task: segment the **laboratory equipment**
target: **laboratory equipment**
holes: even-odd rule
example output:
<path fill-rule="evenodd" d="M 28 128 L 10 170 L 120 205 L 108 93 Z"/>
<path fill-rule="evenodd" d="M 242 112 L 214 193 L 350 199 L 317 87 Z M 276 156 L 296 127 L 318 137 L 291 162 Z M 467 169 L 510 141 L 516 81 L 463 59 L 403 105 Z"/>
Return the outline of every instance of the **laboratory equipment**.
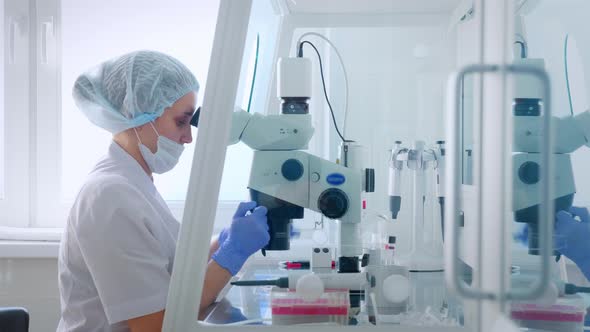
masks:
<path fill-rule="evenodd" d="M 325 247 L 323 248 L 319 248 L 315 247 L 317 248 L 312 248 L 311 261 L 311 268 L 312 272 L 317 272 L 322 273 L 330 272 L 332 269 L 332 255 L 330 249 Z"/>
<path fill-rule="evenodd" d="M 402 154 L 407 153 L 407 149 L 401 147 L 402 142 L 397 140 L 391 154 L 389 169 L 389 181 L 388 185 L 389 201 L 390 209 L 393 219 L 397 219 L 398 214 L 401 208 L 401 173 L 403 169 L 404 164 L 402 160 L 398 160 L 398 155 Z"/>
<path fill-rule="evenodd" d="M 280 262 L 279 265 L 280 268 L 290 270 L 288 269 L 295 270 L 306 270 L 311 268 L 311 261 L 307 261 L 303 260 L 305 261 L 288 261 Z M 336 265 L 334 260 L 331 260 L 330 265 L 330 269 L 335 269 Z"/>
<path fill-rule="evenodd" d="M 366 273 L 347 273 L 343 274 L 333 273 L 315 273 L 323 283 L 325 289 L 346 289 L 360 291 L 368 284 L 369 279 Z M 309 272 L 294 271 L 289 272 L 288 276 L 270 280 L 240 280 L 231 282 L 232 285 L 237 286 L 274 286 L 280 288 L 286 288 L 295 291 L 299 279 L 304 276 L 310 274 Z"/>
<path fill-rule="evenodd" d="M 276 279 L 262 280 L 241 280 L 230 282 L 234 286 L 274 286 L 273 289 L 278 288 L 288 289 L 296 292 L 300 294 L 306 292 L 301 290 L 301 279 L 311 276 L 320 281 L 322 285 L 322 290 L 345 290 L 349 298 L 348 302 L 349 304 L 348 312 L 353 319 L 360 312 L 361 300 L 365 293 L 365 289 L 370 286 L 371 278 L 366 272 L 356 273 L 313 273 L 301 271 L 290 271 L 287 277 L 281 277 Z M 311 295 L 320 295 L 316 291 Z"/>
<path fill-rule="evenodd" d="M 288 325 L 318 323 L 333 323 L 341 325 L 347 325 L 349 321 L 349 299 L 347 290 L 327 290 L 321 294 L 320 298 L 313 300 L 306 300 L 302 298 L 295 292 L 278 288 L 273 288 L 271 292 L 271 299 L 272 325 Z"/>
<path fill-rule="evenodd" d="M 445 154 L 446 152 L 445 147 L 445 143 L 442 139 L 436 142 L 436 147 L 434 151 L 436 162 L 435 166 L 436 186 L 436 196 L 439 204 L 440 210 L 440 215 L 442 235 L 444 239 L 444 222 L 445 192 L 446 188 L 445 183 Z"/>
<path fill-rule="evenodd" d="M 395 249 L 396 236 L 388 236 L 386 244 L 380 244 L 380 246 L 375 248 L 368 249 L 369 265 L 395 265 L 395 255 L 396 247 Z"/>
<path fill-rule="evenodd" d="M 319 212 L 326 217 L 339 220 L 338 244 L 336 250 L 338 257 L 336 266 L 341 274 L 332 273 L 332 251 L 328 248 L 311 248 L 311 268 L 314 273 L 309 277 L 320 278 L 327 288 L 333 287 L 334 281 L 349 292 L 350 316 L 358 314 L 364 288 L 368 281 L 366 273 L 360 273 L 360 256 L 362 252 L 360 225 L 363 216 L 360 210 L 366 208 L 366 200 L 361 193 L 374 191 L 374 170 L 364 167 L 366 156 L 362 146 L 344 138 L 335 126 L 342 140 L 340 161 L 334 163 L 304 152 L 313 133 L 309 111 L 309 100 L 311 96 L 311 72 L 310 61 L 303 57 L 303 43 L 309 43 L 318 54 L 323 85 L 324 81 L 320 55 L 314 45 L 306 41 L 298 41 L 298 58 L 279 58 L 277 65 L 277 95 L 281 100 L 281 114 L 264 116 L 259 114 L 252 114 L 239 110 L 233 113 L 229 144 L 243 142 L 255 151 L 248 186 L 252 200 L 267 208 L 270 240 L 261 252 L 265 255 L 267 250 L 290 250 L 290 228 L 293 219 L 303 218 L 304 207 Z M 271 283 L 275 285 L 285 286 L 285 279 L 278 279 Z M 259 282 L 237 282 L 233 285 L 258 285 Z M 310 287 L 315 283 L 310 281 L 304 284 Z M 288 281 L 288 287 L 293 288 L 293 281 Z M 332 113 L 332 108 L 326 95 Z"/>
<path fill-rule="evenodd" d="M 310 63 L 307 58 L 281 58 L 278 63 L 278 97 L 282 99 L 281 114 L 273 115 L 250 114 L 244 111 L 233 112 L 230 144 L 241 141 L 255 150 L 248 187 L 253 200 L 268 208 L 268 219 L 270 240 L 264 250 L 288 250 L 290 246 L 290 235 L 289 228 L 293 219 L 303 218 L 304 207 L 319 212 L 331 219 L 338 219 L 340 223 L 338 268 L 340 272 L 358 272 L 362 245 L 360 237 L 361 207 L 361 191 L 374 191 L 374 174 L 371 170 L 346 167 L 315 156 L 300 150 L 305 149 L 314 132 L 308 110 L 308 101 L 310 97 Z M 289 75 L 295 75 L 293 81 Z"/>
<path fill-rule="evenodd" d="M 413 180 L 411 253 L 398 257 L 399 264 L 406 266 L 412 271 L 443 271 L 442 251 L 440 247 L 442 238 L 442 231 L 432 235 L 433 242 L 429 244 L 425 242 L 424 232 L 426 196 L 426 171 L 430 168 L 435 170 L 436 180 L 436 192 L 442 213 L 444 205 L 444 181 L 443 177 L 444 141 L 437 142 L 437 148 L 427 149 L 424 141 L 415 141 L 412 147 L 403 147 L 398 140 L 392 151 L 390 162 L 390 178 L 389 187 L 390 205 L 392 216 L 396 218 L 401 206 L 401 180 L 402 174 L 410 174 Z"/>
<path fill-rule="evenodd" d="M 201 285 L 203 277 L 199 270 L 206 259 L 206 253 L 196 258 L 185 253 L 205 252 L 205 245 L 198 246 L 195 242 L 204 243 L 203 239 L 211 234 L 214 213 L 203 213 L 216 202 L 218 185 L 224 155 L 214 151 L 226 143 L 229 114 L 228 104 L 234 104 L 236 88 L 232 85 L 239 73 L 239 64 L 232 67 L 231 63 L 238 63 L 242 54 L 240 33 L 253 25 L 241 24 L 240 17 L 248 14 L 239 1 L 230 5 L 222 6 L 220 12 L 231 19 L 221 21 L 218 25 L 217 47 L 212 56 L 212 70 L 209 75 L 207 103 L 204 107 L 216 111 L 219 115 L 207 111 L 203 121 L 208 125 L 200 133 L 197 151 L 191 181 L 189 200 L 195 202 L 194 208 L 187 208 L 179 245 L 177 265 L 169 299 L 175 307 L 168 311 L 176 330 L 187 330 L 190 312 L 194 312 L 194 305 L 183 296 L 183 301 L 177 300 L 182 293 L 195 297 L 193 293 L 186 290 L 187 285 Z M 482 97 L 480 114 L 486 130 L 482 132 L 474 158 L 476 168 L 484 167 L 483 176 L 478 171 L 474 175 L 475 184 L 482 187 L 482 204 L 475 207 L 484 214 L 477 220 L 485 239 L 481 241 L 479 261 L 481 265 L 474 265 L 477 277 L 473 292 L 481 296 L 468 305 L 477 309 L 477 315 L 470 316 L 470 326 L 489 332 L 495 320 L 504 311 L 507 298 L 500 296 L 507 292 L 508 283 L 500 283 L 506 270 L 503 251 L 488 250 L 500 246 L 503 235 L 499 220 L 503 220 L 505 212 L 500 204 L 502 195 L 510 191 L 511 185 L 504 185 L 502 181 L 509 172 L 501 166 L 510 164 L 498 154 L 499 139 L 509 135 L 500 127 L 507 123 L 498 111 L 505 100 L 505 80 L 494 80 L 485 77 L 485 85 L 481 87 Z M 484 61 L 501 66 L 505 65 L 502 39 L 512 35 L 510 23 L 513 4 L 506 1 L 492 2 L 477 1 L 468 14 L 462 17 L 465 11 L 456 10 L 461 20 L 461 25 L 457 27 L 459 34 L 450 34 L 450 42 L 454 41 L 454 36 L 466 32 L 473 32 L 475 43 L 459 40 L 460 49 L 473 51 L 473 57 L 459 58 L 457 64 Z M 311 27 L 320 29 L 330 23 L 345 27 L 351 22 L 360 26 L 354 17 L 361 17 L 370 24 L 386 25 L 388 20 L 380 7 L 377 17 L 356 13 L 357 2 L 338 2 L 337 15 L 331 9 L 332 3 L 322 4 L 323 13 L 317 14 L 317 1 L 277 1 L 281 16 L 281 28 L 276 40 L 279 46 L 271 53 L 284 57 L 292 43 L 293 30 Z M 429 14 L 421 15 L 424 11 L 416 10 L 414 15 L 405 19 L 408 8 L 418 3 L 422 6 L 431 5 L 432 1 L 403 2 L 405 12 L 390 21 L 398 26 L 406 23 L 415 24 L 421 19 L 431 24 L 441 21 L 448 22 L 448 18 L 440 19 Z M 365 14 L 374 5 L 363 2 L 362 7 Z M 206 194 L 196 188 L 200 185 L 207 186 Z M 448 238 L 449 244 L 460 240 Z M 471 7 L 470 1 L 460 3 Z M 397 6 L 400 2 L 388 2 Z M 456 52 L 461 56 L 468 52 Z M 199 236 L 200 231 L 207 236 Z M 228 0 L 221 4 L 230 4 Z"/>
<path fill-rule="evenodd" d="M 367 307 L 369 316 L 380 315 L 390 315 L 399 314 L 407 310 L 410 285 L 409 280 L 409 272 L 407 268 L 403 266 L 391 265 L 370 265 L 364 268 L 370 279 L 370 286 L 367 291 L 375 295 L 375 305 L 366 299 L 365 303 Z M 365 297 L 370 296 L 365 293 Z"/>
<path fill-rule="evenodd" d="M 515 80 L 513 111 L 514 135 L 514 151 L 512 159 L 513 197 L 513 206 L 515 221 L 528 224 L 528 242 L 530 254 L 539 254 L 539 233 L 538 229 L 539 209 L 542 198 L 540 190 L 541 182 L 541 140 L 544 135 L 543 130 L 543 103 L 540 81 L 520 74 Z M 571 207 L 576 191 L 571 159 L 570 155 L 583 145 L 588 145 L 590 137 L 590 111 L 586 111 L 573 116 L 561 117 L 552 117 L 551 120 L 555 138 L 552 146 L 555 171 L 551 178 L 553 190 L 551 194 L 556 212 L 562 210 L 567 210 Z M 540 59 L 532 59 L 526 58 L 515 60 L 517 65 L 544 69 L 544 61 Z"/>
<path fill-rule="evenodd" d="M 396 236 L 388 236 L 388 240 L 386 245 L 385 246 L 383 254 L 384 254 L 382 258 L 385 265 L 391 265 L 395 264 L 396 241 Z"/>
<path fill-rule="evenodd" d="M 396 219 L 401 208 L 402 192 L 401 177 L 404 166 L 405 158 L 400 156 L 408 154 L 408 148 L 402 146 L 402 141 L 395 141 L 389 160 L 389 175 L 388 190 L 390 211 L 392 215 L 392 219 Z M 430 151 L 434 154 L 434 159 L 436 162 L 434 166 L 436 179 L 436 194 L 440 205 L 441 215 L 441 224 L 444 224 L 444 195 L 445 191 L 444 168 L 445 145 L 443 141 L 436 141 L 437 148 Z"/>
<path fill-rule="evenodd" d="M 395 264 L 394 255 L 396 236 L 388 236 L 385 241 L 381 241 L 375 246 L 365 249 L 366 253 L 362 256 L 366 259 L 361 271 L 366 272 L 370 282 L 365 292 L 365 300 L 364 302 L 370 322 L 377 324 L 381 315 L 397 315 L 407 311 L 409 301 L 408 298 L 411 286 L 409 280 L 409 271 L 407 267 Z"/>
<path fill-rule="evenodd" d="M 316 273 L 310 273 L 298 278 L 296 286 L 296 294 L 306 301 L 314 301 L 318 299 L 324 292 L 325 288 L 323 282 L 320 278 Z"/>
<path fill-rule="evenodd" d="M 586 312 L 583 300 L 578 296 L 571 296 L 561 299 L 558 303 L 549 305 L 534 303 L 528 303 L 516 302 L 511 305 L 511 318 L 521 327 L 535 330 L 569 332 L 582 332 L 584 329 L 584 316 Z"/>

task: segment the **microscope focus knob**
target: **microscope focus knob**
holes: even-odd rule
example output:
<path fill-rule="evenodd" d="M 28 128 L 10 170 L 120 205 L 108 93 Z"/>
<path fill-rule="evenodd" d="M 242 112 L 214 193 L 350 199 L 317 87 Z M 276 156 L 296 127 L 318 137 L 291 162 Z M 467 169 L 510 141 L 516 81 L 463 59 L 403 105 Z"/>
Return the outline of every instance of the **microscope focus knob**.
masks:
<path fill-rule="evenodd" d="M 349 205 L 348 197 L 341 189 L 331 188 L 326 190 L 319 196 L 318 201 L 318 207 L 321 212 L 327 217 L 333 219 L 337 219 L 343 216 L 347 212 Z"/>
<path fill-rule="evenodd" d="M 540 168 L 538 163 L 530 161 L 527 161 L 520 166 L 518 172 L 519 179 L 524 183 L 530 185 L 538 183 L 540 179 Z"/>
<path fill-rule="evenodd" d="M 288 159 L 282 164 L 281 171 L 283 177 L 290 181 L 295 181 L 301 178 L 304 172 L 304 168 L 302 163 L 299 160 L 295 159 Z"/>

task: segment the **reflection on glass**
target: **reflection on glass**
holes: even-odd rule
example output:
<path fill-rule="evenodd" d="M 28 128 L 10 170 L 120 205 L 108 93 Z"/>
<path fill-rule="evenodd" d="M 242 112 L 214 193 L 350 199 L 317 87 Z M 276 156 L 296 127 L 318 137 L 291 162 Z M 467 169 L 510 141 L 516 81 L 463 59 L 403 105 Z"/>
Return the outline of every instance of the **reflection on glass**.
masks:
<path fill-rule="evenodd" d="M 473 185 L 473 135 L 475 134 L 473 130 L 474 124 L 474 104 L 473 85 L 474 75 L 466 75 L 462 81 L 461 90 L 461 98 L 460 102 L 461 108 L 461 136 L 460 134 L 462 150 L 462 183 L 465 185 Z"/>
<path fill-rule="evenodd" d="M 584 271 L 584 264 L 590 252 L 579 246 L 588 242 L 575 240 L 582 233 L 590 236 L 590 231 L 584 227 L 572 230 L 581 223 L 574 221 L 583 210 L 571 209 L 572 205 L 588 205 L 590 201 L 590 178 L 587 170 L 590 154 L 586 148 L 590 131 L 587 112 L 589 108 L 590 90 L 588 84 L 590 77 L 590 44 L 587 37 L 589 30 L 586 13 L 590 10 L 590 2 L 581 0 L 565 0 L 561 1 L 539 1 L 523 6 L 516 17 L 514 44 L 514 64 L 543 68 L 548 73 L 551 85 L 553 140 L 550 144 L 553 148 L 552 161 L 554 165 L 554 172 L 549 180 L 553 185 L 552 195 L 556 216 L 547 216 L 539 210 L 541 172 L 546 165 L 539 160 L 544 134 L 542 126 L 545 105 L 540 93 L 538 80 L 519 76 L 513 78 L 513 86 L 515 98 L 513 112 L 514 155 L 512 160 L 514 185 L 513 200 L 516 221 L 525 222 L 527 226 L 514 225 L 517 243 L 512 249 L 512 288 L 527 289 L 534 279 L 539 279 L 540 271 L 538 230 L 540 220 L 548 217 L 555 221 L 553 242 L 554 258 L 551 267 L 551 276 L 554 286 L 549 287 L 542 300 L 514 302 L 511 307 L 511 315 L 520 326 L 533 329 L 554 330 L 582 330 L 587 306 L 579 295 L 573 294 L 580 290 L 571 285 L 572 294 L 564 293 L 564 283 L 587 285 L 588 281 L 578 270 L 567 266 L 563 255 L 571 258 Z"/>

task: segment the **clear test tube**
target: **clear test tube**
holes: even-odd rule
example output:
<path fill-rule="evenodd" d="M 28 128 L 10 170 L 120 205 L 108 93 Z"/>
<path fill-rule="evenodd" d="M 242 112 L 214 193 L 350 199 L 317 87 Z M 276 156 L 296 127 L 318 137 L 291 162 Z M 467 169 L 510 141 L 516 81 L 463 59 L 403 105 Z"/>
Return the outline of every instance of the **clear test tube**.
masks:
<path fill-rule="evenodd" d="M 394 236 L 388 236 L 387 242 L 384 246 L 382 253 L 382 258 L 384 266 L 385 265 L 395 265 L 395 261 L 396 241 L 396 237 Z"/>

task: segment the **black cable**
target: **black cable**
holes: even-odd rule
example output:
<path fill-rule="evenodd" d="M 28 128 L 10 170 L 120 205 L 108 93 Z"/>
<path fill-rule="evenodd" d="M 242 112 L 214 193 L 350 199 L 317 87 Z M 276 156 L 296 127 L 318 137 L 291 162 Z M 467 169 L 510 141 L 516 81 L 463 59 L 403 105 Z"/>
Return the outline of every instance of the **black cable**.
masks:
<path fill-rule="evenodd" d="M 566 84 L 568 98 L 571 116 L 573 117 L 574 115 L 572 100 L 570 86 L 569 78 L 568 63 L 568 44 L 569 34 L 566 34 L 564 44 L 564 68 Z"/>
<path fill-rule="evenodd" d="M 525 42 L 521 41 L 515 41 L 514 44 L 519 44 L 521 49 L 521 58 L 523 58 L 523 59 L 527 57 L 527 52 L 526 48 L 527 46 Z"/>
<path fill-rule="evenodd" d="M 521 58 L 527 58 L 528 56 L 528 43 L 527 41 L 522 34 L 518 33 L 515 33 L 515 37 L 519 38 L 513 43 L 516 44 L 520 44 L 521 48 Z"/>
<path fill-rule="evenodd" d="M 307 41 L 300 42 L 298 53 L 298 57 L 303 57 L 303 45 L 308 44 L 314 49 L 318 57 L 321 77 L 324 94 L 325 98 L 330 110 L 332 119 L 337 133 L 343 142 L 351 142 L 353 141 L 346 140 L 341 133 L 338 127 L 333 110 L 331 103 L 330 103 L 326 88 L 325 80 L 323 70 L 323 66 L 321 56 L 317 48 L 311 42 Z"/>
<path fill-rule="evenodd" d="M 590 287 L 583 287 L 575 285 L 570 283 L 566 283 L 564 288 L 565 294 L 587 293 L 590 293 Z"/>
<path fill-rule="evenodd" d="M 256 42 L 255 61 L 254 65 L 253 74 L 251 85 L 250 92 L 247 109 L 247 112 L 250 113 L 250 111 L 253 95 L 253 90 L 254 90 L 257 73 L 257 69 L 259 57 L 260 36 L 261 35 L 257 34 Z"/>

